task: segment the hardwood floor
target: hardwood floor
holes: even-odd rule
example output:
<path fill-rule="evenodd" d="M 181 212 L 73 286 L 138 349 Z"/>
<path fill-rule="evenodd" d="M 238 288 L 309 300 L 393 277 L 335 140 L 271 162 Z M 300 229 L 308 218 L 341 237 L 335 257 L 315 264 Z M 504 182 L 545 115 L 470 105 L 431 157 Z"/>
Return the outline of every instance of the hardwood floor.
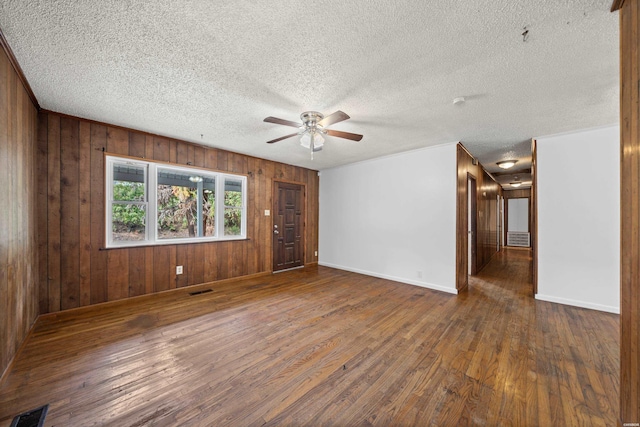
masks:
<path fill-rule="evenodd" d="M 509 250 L 496 256 L 478 276 L 470 279 L 469 294 L 453 295 L 323 267 L 317 267 L 243 280 L 236 280 L 42 316 L 0 388 L 0 425 L 8 425 L 15 414 L 49 403 L 47 426 L 239 425 L 385 425 L 454 426 L 469 425 L 558 426 L 581 425 L 611 426 L 616 424 L 619 390 L 619 316 L 539 301 L 531 298 L 530 251 Z M 189 291 L 208 289 L 213 291 L 190 296 Z"/>

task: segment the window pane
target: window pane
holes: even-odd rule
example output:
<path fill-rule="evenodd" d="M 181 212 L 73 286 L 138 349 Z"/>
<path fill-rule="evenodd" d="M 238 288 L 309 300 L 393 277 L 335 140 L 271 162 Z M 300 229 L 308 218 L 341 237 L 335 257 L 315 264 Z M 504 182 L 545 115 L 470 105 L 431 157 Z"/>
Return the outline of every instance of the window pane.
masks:
<path fill-rule="evenodd" d="M 242 210 L 237 208 L 231 208 L 225 207 L 224 224 L 224 234 L 234 236 L 241 235 L 242 215 Z"/>
<path fill-rule="evenodd" d="M 136 204 L 126 203 L 114 203 L 112 206 L 112 241 L 145 241 L 145 221 L 146 215 L 145 206 Z"/>
<path fill-rule="evenodd" d="M 158 234 L 160 239 L 175 238 L 181 238 L 196 237 L 196 231 L 197 194 L 196 189 L 188 186 L 166 185 L 158 185 L 157 193 L 158 197 L 158 204 L 157 208 L 158 220 Z"/>
<path fill-rule="evenodd" d="M 225 206 L 234 207 L 242 207 L 242 181 L 238 180 L 229 179 L 225 179 Z"/>
<path fill-rule="evenodd" d="M 198 233 L 198 222 L 202 220 L 202 236 L 215 236 L 215 178 L 199 175 L 196 170 L 192 173 L 158 168 L 157 207 L 158 233 L 159 239 L 189 238 L 200 237 Z M 199 206 L 197 202 L 201 193 L 201 217 L 198 212 Z"/>
<path fill-rule="evenodd" d="M 122 164 L 113 164 L 113 201 L 145 201 L 145 166 Z"/>
<path fill-rule="evenodd" d="M 205 236 L 215 236 L 215 182 L 213 189 L 205 189 L 204 192 L 203 215 L 203 230 Z"/>

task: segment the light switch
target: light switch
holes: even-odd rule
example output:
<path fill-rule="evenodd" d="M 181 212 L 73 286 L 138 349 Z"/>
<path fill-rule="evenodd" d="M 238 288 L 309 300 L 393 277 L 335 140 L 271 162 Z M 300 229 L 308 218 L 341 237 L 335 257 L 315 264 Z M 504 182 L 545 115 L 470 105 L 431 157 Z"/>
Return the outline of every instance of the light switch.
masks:
<path fill-rule="evenodd" d="M 264 213 L 265 216 L 270 216 L 270 210 L 265 210 Z"/>

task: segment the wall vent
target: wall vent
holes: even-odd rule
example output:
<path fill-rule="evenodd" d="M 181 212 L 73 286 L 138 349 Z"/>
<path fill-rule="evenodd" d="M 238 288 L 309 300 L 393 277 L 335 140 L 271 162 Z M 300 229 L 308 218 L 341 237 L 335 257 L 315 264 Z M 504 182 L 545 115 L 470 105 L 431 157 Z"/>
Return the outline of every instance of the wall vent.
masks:
<path fill-rule="evenodd" d="M 526 232 L 507 232 L 507 246 L 530 247 L 530 233 Z"/>

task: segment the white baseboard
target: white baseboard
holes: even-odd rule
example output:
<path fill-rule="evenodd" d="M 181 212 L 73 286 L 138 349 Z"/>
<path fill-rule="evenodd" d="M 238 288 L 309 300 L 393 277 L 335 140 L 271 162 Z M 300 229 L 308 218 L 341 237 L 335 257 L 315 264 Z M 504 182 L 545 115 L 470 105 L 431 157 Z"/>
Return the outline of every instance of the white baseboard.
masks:
<path fill-rule="evenodd" d="M 429 283 L 416 281 L 397 277 L 348 267 L 324 262 L 318 262 L 319 265 L 337 269 L 370 276 L 389 280 L 421 287 L 457 295 L 458 293 L 457 289 Z"/>
<path fill-rule="evenodd" d="M 618 307 L 608 306 L 589 302 L 570 299 L 546 295 L 536 294 L 535 299 L 543 301 L 567 305 L 600 311 L 612 313 L 616 314 L 620 314 L 620 308 Z"/>

